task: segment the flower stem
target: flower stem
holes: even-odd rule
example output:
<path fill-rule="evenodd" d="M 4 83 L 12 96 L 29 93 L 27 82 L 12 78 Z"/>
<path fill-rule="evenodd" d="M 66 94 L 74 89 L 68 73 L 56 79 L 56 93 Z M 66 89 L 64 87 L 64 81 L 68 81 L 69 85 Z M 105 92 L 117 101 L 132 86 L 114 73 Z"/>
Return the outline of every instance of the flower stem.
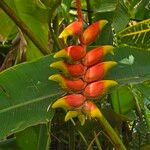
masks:
<path fill-rule="evenodd" d="M 81 1 L 80 0 L 76 0 L 77 13 L 78 17 L 78 21 L 84 22 L 83 21 L 83 17 L 81 7 Z"/>
<path fill-rule="evenodd" d="M 77 10 L 78 21 L 81 21 L 83 25 L 84 23 L 84 21 L 81 7 L 81 0 L 76 0 L 76 4 Z M 79 38 L 79 40 L 82 46 L 83 33 L 83 30 Z M 86 45 L 85 48 L 86 50 Z"/>
<path fill-rule="evenodd" d="M 86 0 L 87 9 L 88 11 L 87 12 L 89 24 L 92 24 L 92 20 L 91 11 L 90 0 Z"/>
<path fill-rule="evenodd" d="M 69 130 L 69 150 L 75 150 L 75 135 L 74 126 L 72 126 L 72 122 L 68 122 Z"/>
<path fill-rule="evenodd" d="M 116 149 L 117 150 L 126 150 L 125 146 L 124 145 L 119 137 L 109 123 L 103 115 L 101 111 L 100 114 L 98 117 L 101 127 L 103 128 L 105 132 L 109 137 L 112 143 Z"/>

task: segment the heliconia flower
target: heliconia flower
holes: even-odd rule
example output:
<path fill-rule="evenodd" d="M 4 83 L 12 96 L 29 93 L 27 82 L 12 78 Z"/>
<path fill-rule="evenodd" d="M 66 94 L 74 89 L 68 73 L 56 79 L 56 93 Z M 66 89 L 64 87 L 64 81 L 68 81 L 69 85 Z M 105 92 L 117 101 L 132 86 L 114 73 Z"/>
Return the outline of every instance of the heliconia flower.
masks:
<path fill-rule="evenodd" d="M 93 82 L 87 85 L 83 93 L 85 97 L 92 98 L 96 98 L 100 97 L 107 92 L 109 88 L 117 85 L 118 83 L 116 81 L 110 80 L 103 80 L 99 81 Z"/>
<path fill-rule="evenodd" d="M 109 61 L 105 62 L 99 63 L 91 67 L 87 70 L 84 78 L 86 82 L 93 82 L 101 79 L 105 76 L 108 71 L 109 70 L 116 65 L 117 65 L 117 62 L 113 61 Z"/>
<path fill-rule="evenodd" d="M 106 46 L 101 46 L 91 50 L 88 52 L 87 53 L 83 60 L 83 64 L 88 67 L 103 61 L 104 56 L 108 54 L 109 53 L 113 54 L 113 51 L 114 47 L 110 45 L 104 45 Z"/>
<path fill-rule="evenodd" d="M 51 63 L 50 67 L 57 69 L 58 69 L 63 72 L 63 73 L 65 76 L 69 76 L 78 77 L 84 74 L 86 70 L 86 66 L 85 68 L 82 64 L 70 64 L 66 63 L 63 61 L 56 61 L 58 62 Z"/>
<path fill-rule="evenodd" d="M 59 38 L 63 38 L 65 43 L 66 43 L 67 39 L 68 36 L 77 35 L 81 34 L 81 33 L 83 29 L 83 23 L 80 21 L 77 21 L 73 22 L 66 27 L 59 36 Z"/>
<path fill-rule="evenodd" d="M 71 80 L 67 78 L 60 74 L 53 74 L 55 75 L 51 75 L 49 78 L 49 80 L 52 80 L 58 82 L 60 86 L 64 89 L 68 90 L 69 91 L 80 91 L 85 88 L 86 84 L 86 82 L 85 82 L 81 79 L 77 79 Z"/>
<path fill-rule="evenodd" d="M 65 117 L 65 121 L 67 121 L 75 117 L 78 117 L 79 121 L 80 121 L 81 125 L 84 125 L 85 121 L 85 116 L 81 113 L 82 112 L 77 110 L 75 111 L 68 111 Z"/>
<path fill-rule="evenodd" d="M 79 94 L 70 94 L 72 95 L 67 95 L 59 99 L 55 102 L 53 103 L 52 108 L 62 108 L 67 110 L 71 110 L 79 108 L 81 106 L 82 106 L 86 99 L 83 95 Z"/>
<path fill-rule="evenodd" d="M 94 103 L 90 101 L 86 101 L 84 104 L 83 111 L 89 118 L 97 118 L 101 117 L 101 113 L 99 109 Z"/>
<path fill-rule="evenodd" d="M 87 45 L 95 41 L 102 29 L 108 22 L 107 20 L 102 20 L 98 21 L 89 26 L 83 33 L 83 35 L 82 40 L 83 44 Z"/>
<path fill-rule="evenodd" d="M 86 52 L 85 48 L 83 46 L 73 45 L 75 46 L 70 46 L 55 53 L 54 58 L 65 58 L 72 61 L 76 61 L 80 60 L 85 56 Z"/>

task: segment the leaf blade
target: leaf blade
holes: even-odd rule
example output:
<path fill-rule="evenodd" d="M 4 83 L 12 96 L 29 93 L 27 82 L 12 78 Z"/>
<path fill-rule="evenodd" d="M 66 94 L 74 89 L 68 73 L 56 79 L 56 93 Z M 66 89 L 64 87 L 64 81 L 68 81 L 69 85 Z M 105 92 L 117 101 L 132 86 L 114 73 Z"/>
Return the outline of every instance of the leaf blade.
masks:
<path fill-rule="evenodd" d="M 53 73 L 53 71 L 49 71 L 49 62 L 52 60 L 50 55 L 50 57 L 44 57 L 47 61 L 47 65 L 42 61 L 38 63 L 34 62 L 22 64 L 13 67 L 4 72 L 0 73 L 0 100 L 1 98 L 0 105 L 0 122 L 4 122 L 0 126 L 0 138 L 2 138 L 11 134 L 17 132 L 26 128 L 30 126 L 35 125 L 41 123 L 45 123 L 51 120 L 53 116 L 54 111 L 52 109 L 48 109 L 49 105 L 53 102 L 54 99 L 64 93 L 64 92 L 59 89 L 58 85 L 54 82 L 48 81 L 48 79 L 49 73 Z M 42 72 L 46 75 L 43 76 L 38 72 Z M 42 69 L 37 69 L 37 68 L 41 68 Z"/>
<path fill-rule="evenodd" d="M 150 19 L 147 19 L 132 26 L 128 27 L 117 34 L 118 39 L 118 43 L 121 44 L 127 45 L 130 46 L 137 48 L 141 48 L 142 49 L 144 48 L 148 50 L 150 49 L 149 46 L 150 48 Z"/>

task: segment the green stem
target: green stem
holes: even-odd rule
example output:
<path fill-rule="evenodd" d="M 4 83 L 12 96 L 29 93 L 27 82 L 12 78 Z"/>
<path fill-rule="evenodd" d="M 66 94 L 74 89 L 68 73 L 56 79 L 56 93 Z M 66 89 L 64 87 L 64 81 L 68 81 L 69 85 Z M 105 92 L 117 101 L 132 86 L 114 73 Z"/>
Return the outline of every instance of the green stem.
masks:
<path fill-rule="evenodd" d="M 95 130 L 94 133 L 95 140 L 98 150 L 102 150 L 101 144 L 98 138 L 99 134 L 100 133 L 96 134 Z"/>
<path fill-rule="evenodd" d="M 35 45 L 43 54 L 47 54 L 49 53 L 49 49 L 40 42 L 33 33 L 28 27 L 16 14 L 13 9 L 10 8 L 4 1 L 5 0 L 0 0 L 0 8 L 11 18 L 22 31 L 26 34 Z"/>
<path fill-rule="evenodd" d="M 140 120 L 141 121 L 143 121 L 142 113 L 138 100 L 138 99 L 134 94 L 134 100 L 133 98 L 135 105 L 135 109 Z"/>
<path fill-rule="evenodd" d="M 131 84 L 132 93 L 134 97 L 133 101 L 134 100 L 135 109 L 138 116 L 141 122 L 143 121 L 143 119 L 142 114 L 143 116 L 142 112 L 139 102 L 137 93 L 135 91 L 132 87 L 132 86 Z"/>
<path fill-rule="evenodd" d="M 57 36 L 58 32 L 57 33 L 59 25 L 58 24 L 58 20 L 57 20 L 58 18 L 58 13 L 56 16 L 57 19 L 55 20 L 53 19 L 53 15 L 57 9 L 61 4 L 62 0 L 56 0 L 52 7 L 50 8 L 49 15 L 48 23 L 49 27 L 49 41 L 51 38 L 54 42 L 54 43 L 59 50 L 62 49 L 62 46 Z M 54 22 L 52 21 L 57 21 L 56 26 L 54 28 Z"/>
<path fill-rule="evenodd" d="M 114 130 L 106 119 L 100 111 L 100 115 L 98 117 L 100 124 L 104 130 L 105 132 L 109 137 L 112 143 L 116 149 L 117 150 L 126 150 L 126 149 L 120 138 L 118 136 Z"/>
<path fill-rule="evenodd" d="M 87 12 L 89 24 L 92 24 L 92 18 L 90 10 L 91 10 L 90 1 L 91 0 L 86 0 L 86 3 L 88 12 Z"/>
<path fill-rule="evenodd" d="M 41 124 L 39 128 L 39 134 L 37 146 L 37 150 L 43 150 L 41 149 L 48 150 L 49 150 L 50 140 L 50 135 L 49 134 L 50 130 L 49 132 L 50 128 L 50 123 L 46 123 L 48 124 Z"/>
<path fill-rule="evenodd" d="M 93 10 L 81 9 L 82 12 L 88 12 L 93 13 Z M 71 10 L 77 10 L 77 8 L 75 7 L 70 7 Z"/>
<path fill-rule="evenodd" d="M 51 24 L 49 24 L 49 30 L 53 40 L 54 40 L 54 44 L 56 44 L 56 45 L 59 50 L 62 49 L 62 45 L 61 45 L 59 40 L 53 31 L 52 26 L 51 28 Z"/>
<path fill-rule="evenodd" d="M 73 127 L 71 122 L 68 122 L 69 130 L 69 150 L 75 150 L 75 136 L 74 125 Z"/>

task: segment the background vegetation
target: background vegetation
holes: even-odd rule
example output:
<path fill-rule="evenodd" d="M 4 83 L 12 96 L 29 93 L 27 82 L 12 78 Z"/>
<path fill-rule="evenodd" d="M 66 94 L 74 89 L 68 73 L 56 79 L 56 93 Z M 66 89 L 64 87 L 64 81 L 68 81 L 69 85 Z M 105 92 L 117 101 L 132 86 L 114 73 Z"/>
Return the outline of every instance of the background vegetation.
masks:
<path fill-rule="evenodd" d="M 63 28 L 76 19 L 76 8 L 75 1 L 69 0 L 0 0 L 0 84 L 0 149 L 5 150 L 35 150 L 58 149 L 101 149 L 108 150 L 113 148 L 109 138 L 101 128 L 99 124 L 94 120 L 87 120 L 85 125 L 81 126 L 76 120 L 72 122 L 65 123 L 63 119 L 65 114 L 62 110 L 55 111 L 50 107 L 53 102 L 64 93 L 55 82 L 48 81 L 49 75 L 57 71 L 49 68 L 49 64 L 54 61 L 51 54 L 65 47 L 64 42 L 57 38 Z M 105 79 L 113 79 L 119 81 L 119 86 L 112 90 L 99 101 L 97 103 L 112 126 L 121 137 L 123 142 L 128 149 L 139 150 L 146 150 L 150 149 L 150 50 L 150 0 L 82 0 L 82 11 L 87 25 L 101 19 L 107 19 L 109 22 L 102 32 L 101 36 L 90 46 L 93 47 L 99 45 L 110 44 L 116 47 L 114 56 L 109 56 L 105 59 L 114 60 L 118 62 L 118 66 L 107 75 Z M 69 39 L 70 44 L 74 43 L 76 39 Z"/>

